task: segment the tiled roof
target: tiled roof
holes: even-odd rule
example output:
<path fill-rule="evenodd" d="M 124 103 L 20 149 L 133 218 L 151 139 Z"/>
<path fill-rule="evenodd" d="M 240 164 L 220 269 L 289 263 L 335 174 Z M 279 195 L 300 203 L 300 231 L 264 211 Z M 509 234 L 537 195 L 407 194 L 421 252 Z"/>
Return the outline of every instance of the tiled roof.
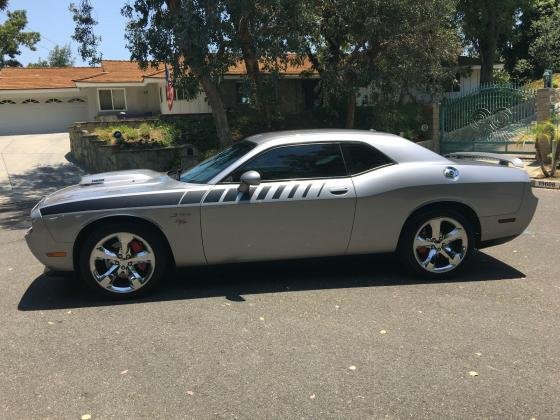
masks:
<path fill-rule="evenodd" d="M 78 67 L 62 68 L 28 68 L 8 67 L 0 70 L 0 90 L 5 90 L 12 89 L 16 90 L 25 89 L 51 89 L 76 88 L 74 80 L 78 78 L 90 77 L 100 73 L 101 69 L 97 67 L 88 67 L 82 68 Z"/>
<path fill-rule="evenodd" d="M 102 60 L 102 71 L 95 75 L 87 76 L 83 78 L 76 78 L 76 81 L 80 82 L 97 83 L 129 83 L 134 82 L 141 83 L 146 76 L 150 76 L 164 71 L 162 64 L 155 68 L 150 66 L 145 70 L 140 69 L 136 62 L 116 60 Z"/>
<path fill-rule="evenodd" d="M 288 55 L 288 64 L 278 61 L 278 67 L 281 74 L 286 75 L 298 75 L 303 72 L 308 72 L 313 71 L 311 62 L 307 57 L 303 58 L 300 63 L 293 61 L 297 57 L 294 55 Z M 244 61 L 239 61 L 233 66 L 229 67 L 227 74 L 232 75 L 242 75 L 246 74 L 246 67 Z M 266 71 L 266 65 L 261 62 L 259 66 L 262 71 Z"/>
<path fill-rule="evenodd" d="M 8 67 L 0 70 L 0 90 L 48 89 L 67 88 L 75 88 L 77 83 L 142 83 L 145 77 L 164 78 L 164 69 L 162 64 L 156 67 L 149 66 L 146 70 L 140 69 L 136 62 L 120 60 L 103 60 L 100 67 L 37 68 Z M 305 59 L 302 64 L 280 64 L 280 73 L 287 75 L 297 75 L 304 71 L 310 71 L 312 67 L 310 61 Z M 245 65 L 240 61 L 229 69 L 228 74 L 233 75 L 239 75 L 246 74 Z M 260 67 L 265 71 L 265 65 Z"/>

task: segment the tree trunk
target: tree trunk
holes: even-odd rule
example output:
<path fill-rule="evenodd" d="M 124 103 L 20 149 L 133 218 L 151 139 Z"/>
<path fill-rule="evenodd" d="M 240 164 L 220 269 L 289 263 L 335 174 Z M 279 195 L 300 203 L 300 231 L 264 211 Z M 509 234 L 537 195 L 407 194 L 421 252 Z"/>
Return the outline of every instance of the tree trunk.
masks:
<path fill-rule="evenodd" d="M 354 128 L 355 119 L 356 103 L 356 96 L 355 92 L 352 92 L 348 94 L 347 108 L 346 123 L 346 128 L 350 129 Z"/>
<path fill-rule="evenodd" d="M 271 127 L 272 114 L 270 104 L 265 95 L 262 74 L 259 67 L 259 59 L 254 49 L 252 36 L 249 27 L 249 16 L 244 16 L 238 17 L 234 16 L 237 24 L 236 26 L 237 34 L 240 40 L 243 59 L 246 67 L 247 74 L 251 80 L 252 95 L 255 101 L 255 108 L 261 113 L 264 118 L 266 127 L 269 128 Z"/>
<path fill-rule="evenodd" d="M 481 68 L 480 83 L 489 83 L 493 82 L 493 68 L 496 54 L 498 39 L 498 35 L 496 9 L 492 7 L 492 11 L 486 29 L 486 36 L 478 40 L 478 50 L 481 61 Z"/>
<path fill-rule="evenodd" d="M 230 129 L 226 110 L 220 92 L 218 88 L 208 75 L 198 75 L 199 79 L 207 97 L 209 105 L 211 106 L 216 129 L 220 145 L 223 148 L 229 146 L 232 142 Z"/>
<path fill-rule="evenodd" d="M 481 49 L 480 55 L 481 61 L 481 69 L 480 82 L 481 84 L 485 83 L 489 83 L 493 82 L 493 69 L 495 57 L 495 50 L 496 46 L 491 47 L 488 47 L 484 49 Z"/>

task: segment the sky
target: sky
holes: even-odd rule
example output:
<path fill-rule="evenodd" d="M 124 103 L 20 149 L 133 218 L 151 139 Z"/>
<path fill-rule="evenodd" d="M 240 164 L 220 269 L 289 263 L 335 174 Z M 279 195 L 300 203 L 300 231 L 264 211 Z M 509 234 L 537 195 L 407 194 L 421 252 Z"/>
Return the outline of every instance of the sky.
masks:
<path fill-rule="evenodd" d="M 70 43 L 75 59 L 75 66 L 87 66 L 78 55 L 77 45 L 71 38 L 74 28 L 74 24 L 71 14 L 67 9 L 72 0 L 9 0 L 8 10 L 26 10 L 28 21 L 27 29 L 41 33 L 41 40 L 36 47 L 36 52 L 22 47 L 22 53 L 17 59 L 24 65 L 37 61 L 41 58 L 46 59 L 50 50 L 57 44 L 62 45 Z M 100 49 L 105 59 L 130 59 L 130 54 L 126 47 L 126 42 L 124 38 L 125 20 L 120 13 L 120 8 L 125 4 L 125 0 L 92 0 L 91 2 L 94 7 L 96 20 L 99 22 L 95 30 L 102 38 Z M 6 16 L 0 12 L 0 22 L 4 21 Z M 74 0 L 75 4 L 80 0 Z"/>

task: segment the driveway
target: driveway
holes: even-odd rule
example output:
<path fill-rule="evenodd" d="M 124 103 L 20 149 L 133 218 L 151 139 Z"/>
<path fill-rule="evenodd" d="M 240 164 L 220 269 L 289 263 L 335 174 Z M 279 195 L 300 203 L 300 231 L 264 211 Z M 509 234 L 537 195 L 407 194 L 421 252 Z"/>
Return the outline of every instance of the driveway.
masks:
<path fill-rule="evenodd" d="M 0 205 L 26 203 L 37 201 L 46 194 L 64 186 L 76 183 L 82 175 L 82 171 L 68 160 L 70 150 L 70 146 L 68 133 L 25 135 L 11 136 L 0 136 Z"/>
<path fill-rule="evenodd" d="M 560 192 L 536 189 L 540 202 L 535 218 L 525 233 L 512 242 L 475 254 L 472 268 L 454 280 L 439 283 L 425 282 L 402 273 L 393 257 L 383 256 L 182 269 L 151 297 L 133 302 L 103 302 L 82 289 L 73 277 L 43 273 L 43 268 L 31 255 L 22 239 L 28 216 L 0 213 L 0 417 L 9 418 L 131 418 L 346 418 L 488 418 L 553 419 L 560 418 L 560 266 L 557 261 L 560 244 Z"/>

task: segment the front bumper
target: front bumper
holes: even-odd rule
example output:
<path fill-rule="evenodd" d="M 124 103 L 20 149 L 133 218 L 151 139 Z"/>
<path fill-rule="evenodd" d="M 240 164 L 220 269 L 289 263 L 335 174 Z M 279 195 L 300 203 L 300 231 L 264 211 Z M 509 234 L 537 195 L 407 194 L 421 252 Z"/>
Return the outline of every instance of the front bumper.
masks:
<path fill-rule="evenodd" d="M 54 241 L 43 220 L 38 210 L 39 204 L 31 211 L 32 227 L 26 232 L 25 237 L 26 242 L 29 248 L 37 260 L 50 269 L 57 271 L 70 271 L 74 270 L 73 259 L 73 243 L 63 243 Z M 64 256 L 59 256 L 55 257 L 46 255 L 56 253 L 59 255 L 64 254 Z"/>

